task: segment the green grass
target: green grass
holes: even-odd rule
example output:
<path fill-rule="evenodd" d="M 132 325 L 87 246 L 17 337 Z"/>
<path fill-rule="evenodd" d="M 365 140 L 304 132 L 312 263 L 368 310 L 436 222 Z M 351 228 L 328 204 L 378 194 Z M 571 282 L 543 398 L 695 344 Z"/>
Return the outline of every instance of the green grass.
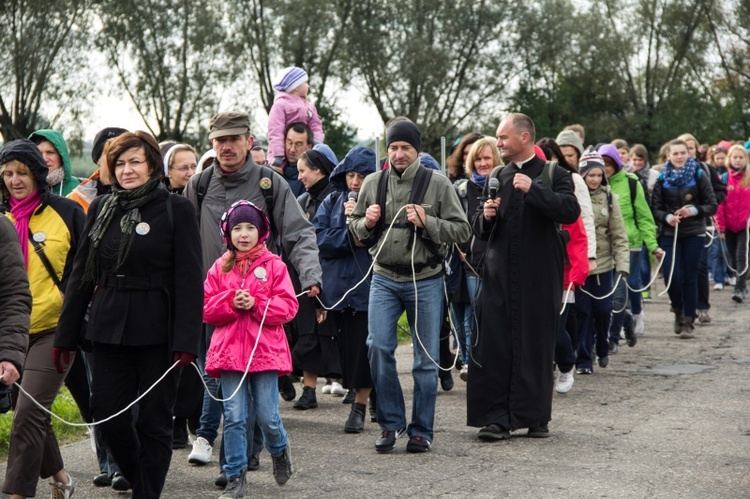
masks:
<path fill-rule="evenodd" d="M 399 344 L 409 343 L 412 341 L 411 334 L 407 318 L 405 311 L 398 320 L 397 327 L 397 335 Z"/>
<path fill-rule="evenodd" d="M 57 397 L 52 407 L 53 413 L 70 422 L 79 423 L 83 422 L 78 407 L 67 389 L 63 387 Z M 57 440 L 60 445 L 80 440 L 86 437 L 86 427 L 74 427 L 66 425 L 52 417 L 52 424 Z M 0 416 L 0 459 L 5 460 L 7 456 L 10 439 L 11 428 L 13 416 L 13 410 Z"/>

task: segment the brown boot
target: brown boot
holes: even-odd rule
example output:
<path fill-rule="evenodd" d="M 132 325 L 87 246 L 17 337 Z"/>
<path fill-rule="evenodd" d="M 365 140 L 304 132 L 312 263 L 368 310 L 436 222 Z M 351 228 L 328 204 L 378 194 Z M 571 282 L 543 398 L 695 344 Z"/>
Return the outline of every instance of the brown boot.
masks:
<path fill-rule="evenodd" d="M 695 317 L 684 316 L 683 318 L 681 331 L 679 337 L 682 339 L 691 339 L 695 338 L 694 329 L 694 325 Z"/>

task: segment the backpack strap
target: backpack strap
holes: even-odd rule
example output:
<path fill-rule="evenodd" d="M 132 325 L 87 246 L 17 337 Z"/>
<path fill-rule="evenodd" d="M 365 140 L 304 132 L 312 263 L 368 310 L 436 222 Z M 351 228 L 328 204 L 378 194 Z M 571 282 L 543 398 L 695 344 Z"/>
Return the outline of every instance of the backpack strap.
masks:
<path fill-rule="evenodd" d="M 55 271 L 50 261 L 46 255 L 42 246 L 42 244 L 34 239 L 34 235 L 29 227 L 29 241 L 33 244 L 34 249 L 48 273 L 51 279 L 61 292 L 65 292 L 64 291 L 62 284 Z"/>
<path fill-rule="evenodd" d="M 461 202 L 462 206 L 464 212 L 468 215 L 468 179 L 460 179 L 454 184 L 454 188 Z"/>
<path fill-rule="evenodd" d="M 378 240 L 382 234 L 385 225 L 386 201 L 389 177 L 391 169 L 389 167 L 388 169 L 379 171 L 380 176 L 378 180 L 376 195 L 376 202 L 380 207 L 380 211 L 381 215 L 373 230 L 372 237 L 373 240 Z"/>
<path fill-rule="evenodd" d="M 430 183 L 434 171 L 426 168 L 420 163 L 417 168 L 415 175 L 409 200 L 409 204 L 421 204 L 424 198 L 427 189 Z"/>
<path fill-rule="evenodd" d="M 200 214 L 202 207 L 203 200 L 207 192 L 213 173 L 214 166 L 212 165 L 202 171 L 199 175 L 198 182 L 196 189 L 196 196 L 198 208 L 198 213 Z M 200 215 L 198 219 L 200 225 Z"/>
<path fill-rule="evenodd" d="M 553 161 L 546 161 L 544 168 L 542 172 L 539 176 L 534 179 L 534 182 L 538 183 L 547 188 L 552 190 L 553 184 L 553 180 L 555 167 L 557 166 L 557 162 Z"/>

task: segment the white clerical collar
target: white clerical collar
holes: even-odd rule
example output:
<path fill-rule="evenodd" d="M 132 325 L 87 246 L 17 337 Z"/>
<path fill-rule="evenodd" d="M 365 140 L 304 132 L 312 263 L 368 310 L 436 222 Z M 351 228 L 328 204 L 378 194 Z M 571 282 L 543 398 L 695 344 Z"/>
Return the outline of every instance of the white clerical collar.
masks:
<path fill-rule="evenodd" d="M 526 163 L 532 160 L 536 155 L 537 154 L 532 154 L 529 158 L 523 161 L 519 162 L 515 162 L 516 166 L 520 169 L 522 169 Z"/>

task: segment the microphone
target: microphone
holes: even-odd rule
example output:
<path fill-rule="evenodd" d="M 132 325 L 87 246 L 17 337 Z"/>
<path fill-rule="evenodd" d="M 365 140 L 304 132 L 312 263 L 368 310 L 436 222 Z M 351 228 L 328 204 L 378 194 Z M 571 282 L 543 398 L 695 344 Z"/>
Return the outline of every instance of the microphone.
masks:
<path fill-rule="evenodd" d="M 495 199 L 497 196 L 498 191 L 500 187 L 500 183 L 498 179 L 494 177 L 493 177 L 489 179 L 489 199 Z"/>
<path fill-rule="evenodd" d="M 352 201 L 356 202 L 358 198 L 358 193 L 351 190 L 348 194 L 348 201 L 346 202 Z M 350 216 L 346 216 L 346 225 L 350 225 Z"/>

